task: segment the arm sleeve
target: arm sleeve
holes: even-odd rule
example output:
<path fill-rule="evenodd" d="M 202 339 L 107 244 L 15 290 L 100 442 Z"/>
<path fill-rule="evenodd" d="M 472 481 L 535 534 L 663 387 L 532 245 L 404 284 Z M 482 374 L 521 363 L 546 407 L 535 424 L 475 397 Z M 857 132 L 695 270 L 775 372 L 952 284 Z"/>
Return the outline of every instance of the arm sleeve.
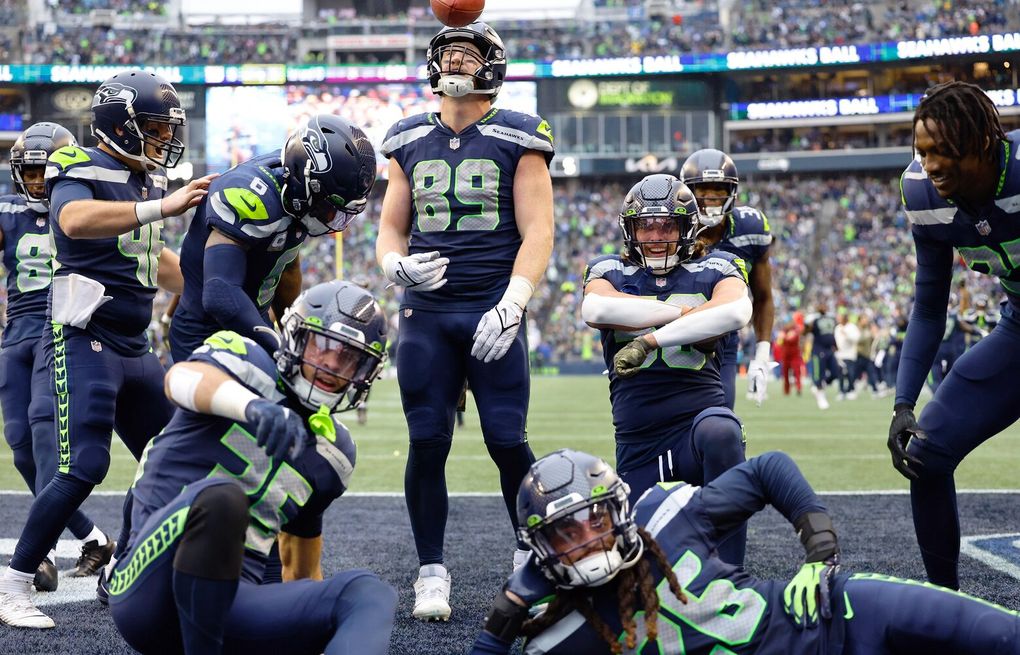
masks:
<path fill-rule="evenodd" d="M 934 360 L 945 329 L 945 323 L 952 276 L 953 250 L 951 246 L 932 241 L 921 236 L 915 228 L 914 233 L 917 264 L 915 283 L 915 299 L 906 334 L 903 342 L 897 375 L 895 404 L 905 403 L 914 405 Z"/>
<path fill-rule="evenodd" d="M 86 183 L 65 179 L 56 181 L 53 186 L 50 198 L 50 212 L 51 220 L 59 223 L 59 216 L 60 212 L 65 205 L 71 202 L 81 200 L 94 199 L 94 194 L 92 188 Z"/>
<path fill-rule="evenodd" d="M 207 248 L 204 253 L 204 279 L 202 299 L 203 307 L 224 329 L 233 331 L 250 338 L 271 353 L 276 350 L 277 344 L 273 336 L 253 329 L 257 326 L 267 326 L 265 321 L 255 305 L 245 292 L 243 287 L 247 266 L 247 254 L 241 247 L 227 244 L 218 244 Z"/>
<path fill-rule="evenodd" d="M 703 488 L 701 492 L 704 512 L 714 527 L 719 541 L 767 504 L 773 505 L 792 525 L 799 517 L 809 512 L 828 512 L 791 458 L 784 453 L 775 451 L 763 454 L 728 470 Z"/>

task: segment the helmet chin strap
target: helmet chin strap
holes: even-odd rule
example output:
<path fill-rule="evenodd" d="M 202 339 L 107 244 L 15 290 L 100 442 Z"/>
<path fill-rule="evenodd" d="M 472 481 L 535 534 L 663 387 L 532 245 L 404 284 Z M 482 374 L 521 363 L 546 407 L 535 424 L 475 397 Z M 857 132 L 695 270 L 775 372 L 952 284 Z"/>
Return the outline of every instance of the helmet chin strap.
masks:
<path fill-rule="evenodd" d="M 438 89 L 441 94 L 451 97 L 462 97 L 474 92 L 474 81 L 470 76 L 462 75 L 442 75 L 439 81 Z"/>
<path fill-rule="evenodd" d="M 707 207 L 700 211 L 699 222 L 703 227 L 708 228 L 714 227 L 720 224 L 723 220 L 726 214 L 724 207 L 718 206 L 720 207 Z"/>
<path fill-rule="evenodd" d="M 313 410 L 324 405 L 333 408 L 342 397 L 343 392 L 335 393 L 327 392 L 317 387 L 311 382 L 306 379 L 299 369 L 291 383 L 294 392 L 298 397 L 306 406 Z"/>
<path fill-rule="evenodd" d="M 673 254 L 666 257 L 652 257 L 644 256 L 645 266 L 650 267 L 655 274 L 663 274 L 668 272 L 677 266 L 679 262 L 677 254 Z"/>
<path fill-rule="evenodd" d="M 574 586 L 586 586 L 595 587 L 603 585 L 612 580 L 623 567 L 624 562 L 618 548 L 614 546 L 611 550 L 597 552 L 574 563 L 567 568 L 567 575 Z"/>

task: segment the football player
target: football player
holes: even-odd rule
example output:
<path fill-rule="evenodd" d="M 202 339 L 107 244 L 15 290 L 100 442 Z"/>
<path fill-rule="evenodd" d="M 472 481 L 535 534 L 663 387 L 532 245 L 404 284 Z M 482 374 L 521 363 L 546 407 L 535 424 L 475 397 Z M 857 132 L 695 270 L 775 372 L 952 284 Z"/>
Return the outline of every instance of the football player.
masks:
<path fill-rule="evenodd" d="M 377 258 L 388 280 L 404 288 L 397 359 L 398 380 L 410 441 L 405 477 L 405 494 L 420 565 L 413 616 L 423 620 L 448 620 L 450 579 L 442 554 L 447 514 L 445 464 L 451 445 L 454 415 L 466 378 L 475 397 L 487 450 L 500 471 L 500 484 L 512 524 L 517 522 L 513 508 L 517 487 L 533 460 L 525 429 L 530 387 L 524 311 L 548 264 L 553 238 L 553 205 L 549 163 L 553 155 L 553 139 L 548 123 L 536 116 L 492 107 L 506 74 L 507 56 L 501 37 L 486 23 L 476 22 L 464 27 L 442 29 L 429 43 L 427 65 L 432 91 L 441 97 L 440 112 L 407 117 L 390 128 L 381 150 L 389 159 L 389 179 L 376 246 Z M 513 561 L 523 562 L 524 548 L 519 543 Z"/>
<path fill-rule="evenodd" d="M 395 591 L 366 570 L 343 571 L 323 582 L 317 550 L 297 566 L 318 579 L 259 585 L 271 546 L 280 530 L 306 541 L 320 537 L 324 510 L 347 489 L 355 464 L 355 443 L 333 413 L 355 407 L 380 372 L 384 361 L 386 318 L 370 293 L 349 283 L 334 281 L 314 286 L 299 297 L 281 319 L 283 337 L 273 356 L 251 339 L 229 331 L 216 332 L 184 362 L 175 364 L 166 375 L 166 395 L 181 408 L 147 449 L 135 483 L 131 543 L 109 581 L 110 607 L 115 624 L 130 646 L 139 652 L 214 655 L 221 652 L 279 652 L 318 655 L 387 653 L 396 599 Z"/>
<path fill-rule="evenodd" d="M 815 396 L 818 407 L 823 410 L 828 409 L 829 405 L 825 393 L 825 388 L 831 383 L 840 379 L 841 371 L 836 355 L 836 347 L 835 332 L 837 323 L 835 319 L 827 313 L 827 307 L 820 303 L 817 307 L 817 312 L 805 318 L 809 345 L 812 379 L 812 390 Z"/>
<path fill-rule="evenodd" d="M 255 340 L 270 353 L 276 346 L 276 335 L 266 329 L 270 307 L 278 318 L 301 291 L 301 276 L 298 254 L 306 238 L 342 231 L 364 208 L 375 179 L 375 152 L 363 131 L 339 116 L 315 115 L 289 138 L 280 153 L 261 155 L 229 170 L 210 185 L 208 196 L 201 202 L 182 245 L 180 260 L 186 286 L 169 328 L 173 361 L 184 361 L 208 336 L 223 328 Z"/>
<path fill-rule="evenodd" d="M 976 598 L 921 583 L 870 573 L 845 574 L 838 569 L 838 541 L 830 516 L 793 461 L 781 452 L 769 452 L 738 465 L 702 488 L 682 483 L 656 485 L 630 510 L 626 485 L 605 461 L 584 453 L 562 449 L 538 460 L 525 479 L 517 502 L 522 535 L 535 551 L 525 566 L 513 574 L 498 594 L 470 655 L 504 655 L 517 635 L 527 636 L 524 654 L 683 653 L 690 655 L 777 653 L 800 655 L 827 652 L 855 655 L 935 653 L 979 654 L 1020 652 L 1020 619 L 1016 613 Z M 805 552 L 805 563 L 790 581 L 759 579 L 719 558 L 714 550 L 721 540 L 767 504 L 773 505 L 796 529 Z M 546 601 L 554 595 L 545 612 L 528 621 L 528 605 Z"/>
<path fill-rule="evenodd" d="M 1020 130 L 1004 134 L 995 105 L 978 86 L 961 82 L 950 82 L 931 87 L 913 115 L 914 159 L 901 177 L 902 198 L 915 244 L 917 265 L 914 303 L 902 349 L 897 376 L 894 415 L 889 431 L 888 444 L 895 468 L 910 480 L 914 524 L 929 581 L 957 589 L 960 534 L 953 472 L 972 450 L 1020 418 L 1020 404 L 1016 403 L 1012 366 L 1020 357 L 1020 237 L 1020 163 L 1015 156 L 1020 146 Z M 1000 322 L 992 331 L 957 360 L 917 420 L 913 409 L 944 334 L 954 263 L 954 248 L 973 271 L 997 277 L 1006 295 Z"/>
<path fill-rule="evenodd" d="M 715 340 L 747 324 L 752 310 L 742 261 L 726 251 L 707 253 L 696 237 L 699 228 L 698 207 L 690 190 L 673 175 L 657 174 L 645 177 L 627 193 L 619 217 L 626 254 L 600 256 L 590 261 L 585 270 L 582 318 L 600 332 L 609 379 L 616 443 L 616 456 L 621 478 L 629 485 L 632 502 L 658 482 L 682 480 L 702 484 L 744 460 L 743 430 L 739 419 L 726 404 Z M 741 533 L 722 547 L 721 557 L 735 564 L 743 563 L 744 539 Z"/>
<path fill-rule="evenodd" d="M 757 340 L 754 356 L 747 367 L 748 390 L 759 407 L 764 402 L 768 382 L 777 363 L 773 362 L 771 342 L 775 311 L 771 285 L 771 268 L 769 250 L 773 239 L 766 216 L 758 209 L 747 206 L 735 206 L 739 183 L 736 165 L 726 153 L 715 149 L 701 149 L 690 155 L 681 168 L 680 178 L 692 191 L 698 203 L 702 231 L 699 238 L 712 249 L 733 253 L 744 263 L 752 296 L 752 323 Z M 723 342 L 721 373 L 728 408 L 733 409 L 735 400 L 735 385 L 740 338 L 738 332 L 732 332 Z"/>
<path fill-rule="evenodd" d="M 57 471 L 57 455 L 50 373 L 43 352 L 42 337 L 46 321 L 47 296 L 52 276 L 52 254 L 44 174 L 48 157 L 59 148 L 78 145 L 71 133 L 56 123 L 40 122 L 29 127 L 17 139 L 11 149 L 11 172 L 17 194 L 0 197 L 0 241 L 3 247 L 3 263 L 7 273 L 7 322 L 0 351 L 0 405 L 3 411 L 5 437 L 12 451 L 13 463 L 33 495 L 41 492 Z M 71 576 L 79 577 L 93 575 L 109 560 L 114 548 L 112 541 L 80 510 L 75 510 L 67 524 L 68 529 L 83 542 L 81 555 Z M 51 549 L 36 571 L 34 587 L 42 591 L 54 591 L 58 583 L 55 552 Z"/>
<path fill-rule="evenodd" d="M 8 569 L 0 580 L 0 621 L 18 627 L 51 628 L 54 621 L 34 607 L 28 592 L 35 572 L 75 510 L 104 478 L 109 467 L 112 430 L 116 431 L 134 457 L 139 458 L 145 445 L 168 422 L 172 409 L 162 392 L 163 368 L 148 343 L 146 329 L 151 321 L 152 301 L 158 286 L 179 294 L 183 285 L 177 255 L 164 248 L 159 227 L 163 218 L 181 215 L 202 200 L 212 176 L 200 177 L 164 198 L 167 180 L 164 167 L 178 164 L 185 148 L 175 134 L 186 118 L 173 85 L 156 74 L 129 69 L 110 78 L 98 88 L 92 103 L 92 130 L 99 147 L 83 148 L 69 145 L 58 149 L 49 157 L 46 176 L 56 272 L 51 283 L 44 347 L 53 378 L 57 424 L 58 466 L 56 475 L 35 499 Z"/>

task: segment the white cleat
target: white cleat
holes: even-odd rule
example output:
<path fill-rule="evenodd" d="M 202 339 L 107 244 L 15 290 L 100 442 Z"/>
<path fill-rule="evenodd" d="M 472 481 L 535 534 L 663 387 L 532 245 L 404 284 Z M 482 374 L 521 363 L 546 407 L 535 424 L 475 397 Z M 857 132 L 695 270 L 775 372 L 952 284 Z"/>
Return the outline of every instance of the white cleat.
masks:
<path fill-rule="evenodd" d="M 31 578 L 27 583 L 24 593 L 17 592 L 11 593 L 0 593 L 0 622 L 13 627 L 40 629 L 48 629 L 56 627 L 53 620 L 43 613 L 34 605 L 29 590 L 32 582 Z"/>
<path fill-rule="evenodd" d="M 820 410 L 825 410 L 829 408 L 829 404 L 826 398 L 823 390 L 816 388 L 813 391 L 816 398 L 817 405 Z"/>
<path fill-rule="evenodd" d="M 433 564 L 420 567 L 418 579 L 414 582 L 415 602 L 412 614 L 414 618 L 424 621 L 448 621 L 452 612 L 449 602 L 451 583 L 451 577 L 443 564 Z"/>
<path fill-rule="evenodd" d="M 513 571 L 515 572 L 526 564 L 531 554 L 531 549 L 521 549 L 519 548 L 515 550 L 513 557 Z"/>

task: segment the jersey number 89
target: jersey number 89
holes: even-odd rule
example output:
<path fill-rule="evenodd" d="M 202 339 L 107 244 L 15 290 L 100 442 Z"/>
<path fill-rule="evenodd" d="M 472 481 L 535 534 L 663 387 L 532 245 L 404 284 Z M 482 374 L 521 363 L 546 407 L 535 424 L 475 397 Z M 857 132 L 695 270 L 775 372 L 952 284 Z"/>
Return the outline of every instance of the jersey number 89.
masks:
<path fill-rule="evenodd" d="M 488 159 L 464 159 L 454 170 L 444 160 L 425 160 L 416 164 L 412 173 L 412 191 L 414 203 L 418 216 L 418 230 L 422 232 L 444 231 L 449 228 L 453 214 L 449 193 L 452 185 L 454 199 L 461 205 L 477 205 L 477 212 L 460 214 L 455 227 L 456 230 L 493 230 L 499 225 L 499 193 L 500 171 L 496 163 Z"/>

